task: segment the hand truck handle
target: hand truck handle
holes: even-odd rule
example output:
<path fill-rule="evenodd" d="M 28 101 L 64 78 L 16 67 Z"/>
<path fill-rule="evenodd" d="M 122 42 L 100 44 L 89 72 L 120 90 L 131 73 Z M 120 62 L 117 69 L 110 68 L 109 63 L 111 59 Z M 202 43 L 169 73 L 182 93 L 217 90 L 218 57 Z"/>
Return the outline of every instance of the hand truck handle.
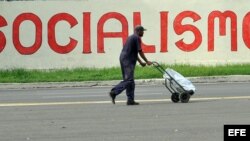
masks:
<path fill-rule="evenodd" d="M 158 67 L 156 66 L 160 66 L 158 62 L 154 61 L 152 61 L 153 66 Z"/>
<path fill-rule="evenodd" d="M 163 74 L 165 73 L 165 69 L 157 62 L 153 61 L 152 63 L 155 68 Z"/>

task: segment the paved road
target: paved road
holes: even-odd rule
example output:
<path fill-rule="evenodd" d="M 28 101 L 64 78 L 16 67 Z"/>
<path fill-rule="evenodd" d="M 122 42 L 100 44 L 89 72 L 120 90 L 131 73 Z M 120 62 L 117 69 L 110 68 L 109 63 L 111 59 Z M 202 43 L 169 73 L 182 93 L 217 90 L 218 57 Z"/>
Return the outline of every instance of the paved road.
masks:
<path fill-rule="evenodd" d="M 126 141 L 130 140 L 147 141 L 223 141 L 223 124 L 250 124 L 250 98 L 249 87 L 250 83 L 218 83 L 216 84 L 195 84 L 197 88 L 195 95 L 191 98 L 189 103 L 172 103 L 170 100 L 170 94 L 164 86 L 155 85 L 143 86 L 138 86 L 136 90 L 136 99 L 142 104 L 138 106 L 126 106 L 125 103 L 126 98 L 124 93 L 117 98 L 118 104 L 112 105 L 107 94 L 111 87 L 95 87 L 73 88 L 47 89 L 0 90 L 0 140 L 3 141 Z"/>

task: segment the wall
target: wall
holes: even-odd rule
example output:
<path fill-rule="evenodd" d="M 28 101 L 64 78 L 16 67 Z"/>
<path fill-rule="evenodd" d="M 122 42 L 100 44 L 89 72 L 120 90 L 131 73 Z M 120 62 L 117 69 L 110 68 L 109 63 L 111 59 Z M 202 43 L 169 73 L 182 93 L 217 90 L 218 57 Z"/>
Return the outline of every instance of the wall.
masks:
<path fill-rule="evenodd" d="M 169 0 L 165 1 L 159 0 L 139 0 L 135 1 L 123 0 L 72 0 L 70 1 L 11 1 L 13 2 L 0 1 L 0 69 L 18 68 L 39 69 L 69 68 L 82 67 L 110 67 L 119 65 L 119 54 L 127 36 L 133 33 L 133 29 L 134 25 L 141 24 L 147 29 L 143 38 L 143 48 L 148 59 L 169 64 L 180 63 L 212 65 L 236 63 L 250 63 L 250 9 L 248 0 L 187 0 Z"/>

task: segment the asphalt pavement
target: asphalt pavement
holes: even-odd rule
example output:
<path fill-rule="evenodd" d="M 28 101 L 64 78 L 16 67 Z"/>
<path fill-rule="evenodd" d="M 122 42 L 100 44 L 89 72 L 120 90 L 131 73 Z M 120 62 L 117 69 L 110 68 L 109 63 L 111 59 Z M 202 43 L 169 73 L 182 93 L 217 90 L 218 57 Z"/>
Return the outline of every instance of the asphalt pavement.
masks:
<path fill-rule="evenodd" d="M 197 90 L 188 103 L 173 103 L 170 99 L 170 92 L 162 85 L 138 85 L 136 88 L 136 101 L 140 102 L 140 106 L 126 106 L 126 97 L 125 92 L 118 96 L 116 105 L 112 104 L 108 95 L 111 86 L 72 87 L 24 89 L 10 89 L 0 90 L 0 140 L 3 141 L 126 141 L 130 140 L 137 141 L 223 141 L 223 129 L 225 124 L 250 124 L 250 108 L 249 82 L 232 82 L 230 83 L 195 83 Z"/>
<path fill-rule="evenodd" d="M 136 100 L 141 104 L 138 106 L 126 106 L 126 97 L 124 93 L 118 97 L 116 106 L 111 103 L 108 92 L 113 85 L 117 84 L 121 80 L 106 81 L 71 82 L 29 83 L 0 83 L 0 140 L 7 141 L 125 141 L 129 140 L 142 141 L 202 141 L 209 141 L 213 140 L 218 141 L 223 141 L 223 128 L 225 124 L 249 124 L 250 111 L 248 107 L 250 98 L 249 92 L 250 76 L 234 75 L 233 76 L 189 77 L 188 79 L 192 81 L 197 89 L 196 93 L 191 98 L 189 103 L 173 103 L 170 98 L 170 93 L 163 85 L 165 79 L 150 79 L 136 80 Z"/>

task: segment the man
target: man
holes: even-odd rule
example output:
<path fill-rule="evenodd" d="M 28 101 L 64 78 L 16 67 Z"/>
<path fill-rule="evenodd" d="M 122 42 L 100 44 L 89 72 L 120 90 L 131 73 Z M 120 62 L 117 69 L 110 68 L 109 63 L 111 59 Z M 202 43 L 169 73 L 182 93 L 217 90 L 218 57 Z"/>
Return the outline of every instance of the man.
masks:
<path fill-rule="evenodd" d="M 127 101 L 127 105 L 139 105 L 139 103 L 134 101 L 135 82 L 134 81 L 134 71 L 136 64 L 137 60 L 139 62 L 141 66 L 150 65 L 153 63 L 149 61 L 148 61 L 143 52 L 142 53 L 141 42 L 141 38 L 143 35 L 145 30 L 143 26 L 139 25 L 137 26 L 136 26 L 134 30 L 134 34 L 128 37 L 120 55 L 120 63 L 122 72 L 123 80 L 113 88 L 111 90 L 109 94 L 112 100 L 112 103 L 115 104 L 115 100 L 116 96 L 120 94 L 124 90 L 126 89 Z M 142 62 L 138 56 L 139 53 L 140 57 L 147 63 Z"/>

